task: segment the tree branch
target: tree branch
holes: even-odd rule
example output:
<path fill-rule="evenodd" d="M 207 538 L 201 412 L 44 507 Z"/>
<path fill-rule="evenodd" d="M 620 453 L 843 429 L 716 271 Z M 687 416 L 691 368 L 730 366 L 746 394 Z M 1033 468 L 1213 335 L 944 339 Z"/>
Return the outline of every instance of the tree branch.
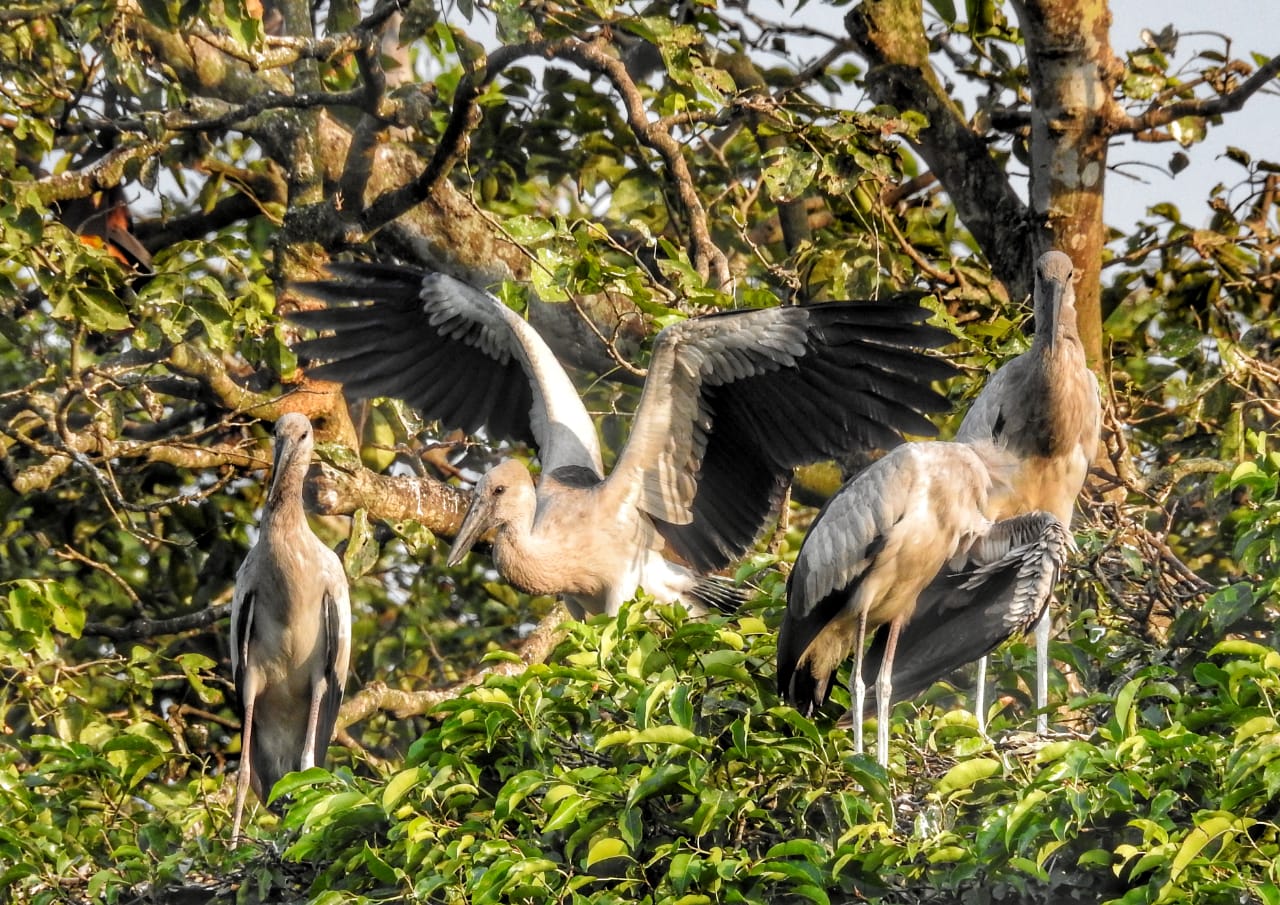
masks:
<path fill-rule="evenodd" d="M 359 220 L 365 234 L 371 233 L 427 199 L 465 152 L 466 137 L 479 123 L 479 112 L 474 103 L 486 86 L 505 69 L 524 57 L 544 53 L 550 45 L 540 42 L 503 46 L 491 55 L 479 75 L 469 74 L 462 79 L 456 90 L 454 104 L 445 130 L 430 161 L 416 177 L 398 189 L 386 193 L 365 209 Z"/>
<path fill-rule="evenodd" d="M 627 111 L 628 123 L 640 142 L 658 153 L 666 165 L 689 223 L 693 264 L 700 276 L 717 287 L 729 289 L 732 279 L 727 259 L 712 239 L 696 185 L 680 145 L 671 134 L 650 121 L 642 96 L 621 59 L 609 54 L 603 41 L 598 38 L 589 42 L 570 40 L 562 42 L 551 50 L 555 55 L 572 61 L 588 70 L 605 76 L 620 96 Z"/>
<path fill-rule="evenodd" d="M 164 143 L 146 141 L 116 147 L 90 164 L 77 170 L 70 170 L 43 178 L 27 184 L 44 204 L 85 197 L 93 193 L 117 187 L 125 181 L 127 168 L 158 155 L 164 150 Z M 20 184 L 13 187 L 20 192 L 27 187 Z"/>
<path fill-rule="evenodd" d="M 348 515 L 360 508 L 366 510 L 371 518 L 386 521 L 412 520 L 420 523 L 433 533 L 449 537 L 455 535 L 471 502 L 470 493 L 433 479 L 408 476 L 388 476 L 360 467 L 350 470 L 322 464 L 319 473 L 310 484 L 318 512 L 327 515 Z"/>
<path fill-rule="evenodd" d="M 1212 117 L 1240 110 L 1249 98 L 1280 74 L 1280 54 L 1269 60 L 1235 89 L 1215 97 L 1180 101 L 1164 105 L 1154 105 L 1139 116 L 1126 116 L 1117 112 L 1109 119 L 1113 133 L 1138 133 L 1154 130 L 1187 116 Z"/>
<path fill-rule="evenodd" d="M 169 635 L 206 627 L 230 615 L 231 603 L 222 603 L 213 605 L 193 613 L 166 619 L 138 619 L 120 626 L 99 622 L 86 623 L 81 635 L 88 635 L 106 637 L 116 641 L 123 641 L 147 639 L 162 635 Z"/>
<path fill-rule="evenodd" d="M 424 714 L 440 703 L 457 698 L 490 676 L 517 676 L 533 664 L 544 662 L 563 637 L 563 624 L 572 619 L 563 603 L 559 603 L 520 644 L 516 652 L 519 661 L 504 660 L 490 666 L 479 669 L 466 678 L 447 688 L 412 692 L 392 688 L 381 682 L 373 683 L 345 702 L 341 709 L 337 724 L 341 730 L 382 710 L 390 711 L 396 718 L 402 719 Z"/>
<path fill-rule="evenodd" d="M 0 10 L 0 22 L 7 23 L 27 22 L 67 14 L 74 10 L 78 4 L 74 2 L 66 2 L 64 3 L 54 3 L 16 9 Z"/>

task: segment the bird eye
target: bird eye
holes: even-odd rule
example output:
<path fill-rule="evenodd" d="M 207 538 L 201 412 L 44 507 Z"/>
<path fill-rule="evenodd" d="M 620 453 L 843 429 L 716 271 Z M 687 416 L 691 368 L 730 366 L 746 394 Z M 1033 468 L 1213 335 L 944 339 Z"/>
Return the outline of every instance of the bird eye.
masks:
<path fill-rule="evenodd" d="M 497 485 L 493 488 L 492 492 L 494 496 L 499 496 L 503 494 L 506 489 L 506 485 Z"/>

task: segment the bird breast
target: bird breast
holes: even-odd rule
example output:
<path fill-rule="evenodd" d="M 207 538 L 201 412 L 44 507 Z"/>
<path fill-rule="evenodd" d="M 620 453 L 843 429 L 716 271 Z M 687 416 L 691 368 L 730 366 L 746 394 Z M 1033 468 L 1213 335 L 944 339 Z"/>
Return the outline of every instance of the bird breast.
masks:
<path fill-rule="evenodd" d="M 267 684 L 289 683 L 301 690 L 307 687 L 313 671 L 304 668 L 317 657 L 324 657 L 323 642 L 324 596 L 327 589 L 324 573 L 315 566 L 316 558 L 306 555 L 306 543 L 299 543 L 297 537 L 290 543 L 274 543 L 272 538 L 264 537 L 259 542 L 266 545 L 258 574 L 251 649 L 279 652 L 272 658 L 256 658 Z M 311 541 L 320 546 L 318 539 L 311 537 Z"/>
<path fill-rule="evenodd" d="M 909 497 L 910 503 L 903 516 L 891 529 L 884 548 L 874 561 L 871 572 L 860 588 L 859 596 L 870 605 L 867 618 L 871 624 L 885 623 L 899 617 L 909 619 L 914 612 L 918 597 L 931 580 L 986 523 L 974 490 L 967 484 L 945 488 L 932 480 L 923 493 L 912 493 Z"/>

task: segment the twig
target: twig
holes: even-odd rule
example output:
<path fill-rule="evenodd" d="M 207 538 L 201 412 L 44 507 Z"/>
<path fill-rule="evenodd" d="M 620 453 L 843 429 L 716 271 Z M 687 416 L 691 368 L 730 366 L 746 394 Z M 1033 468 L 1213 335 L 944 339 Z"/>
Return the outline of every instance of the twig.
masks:
<path fill-rule="evenodd" d="M 945 285 L 953 285 L 957 282 L 955 274 L 942 271 L 931 265 L 914 247 L 896 223 L 896 218 L 890 214 L 884 217 L 884 221 L 893 233 L 902 250 L 925 275 L 932 279 Z"/>
<path fill-rule="evenodd" d="M 714 285 L 727 289 L 731 284 L 731 275 L 727 258 L 712 240 L 705 211 L 702 206 L 693 177 L 680 145 L 670 133 L 649 120 L 641 93 L 627 71 L 623 61 L 606 50 L 606 44 L 598 38 L 590 42 L 571 40 L 560 43 L 553 51 L 556 55 L 606 77 L 620 96 L 626 109 L 628 123 L 640 142 L 657 152 L 667 166 L 682 206 L 689 220 L 693 263 L 701 278 L 714 277 Z"/>
<path fill-rule="evenodd" d="M 94 560 L 69 545 L 62 549 L 53 551 L 56 557 L 77 562 L 104 573 L 122 589 L 138 610 L 142 609 L 141 601 L 131 586 L 113 569 L 107 564 Z"/>
<path fill-rule="evenodd" d="M 230 615 L 231 603 L 213 604 L 205 609 L 186 615 L 159 620 L 146 618 L 138 619 L 120 626 L 99 622 L 86 623 L 81 634 L 106 637 L 116 641 L 136 640 L 163 635 L 175 634 L 208 626 Z"/>
<path fill-rule="evenodd" d="M 1212 117 L 1240 110 L 1247 100 L 1280 73 L 1280 54 L 1273 57 L 1234 90 L 1211 98 L 1186 100 L 1164 105 L 1155 105 L 1136 117 L 1119 113 L 1111 117 L 1110 125 L 1114 133 L 1140 133 L 1154 130 L 1187 116 Z"/>

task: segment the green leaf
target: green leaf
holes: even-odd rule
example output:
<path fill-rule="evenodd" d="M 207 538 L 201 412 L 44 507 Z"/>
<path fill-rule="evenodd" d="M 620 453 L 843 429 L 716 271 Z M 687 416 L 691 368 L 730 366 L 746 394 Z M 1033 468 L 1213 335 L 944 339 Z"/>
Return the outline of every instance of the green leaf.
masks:
<path fill-rule="evenodd" d="M 600 862 L 619 857 L 631 857 L 627 845 L 620 839 L 612 837 L 603 837 L 593 842 L 586 859 L 585 866 L 589 869 Z"/>
<path fill-rule="evenodd" d="M 690 730 L 683 727 L 672 725 L 661 725 L 642 730 L 621 730 L 610 733 L 599 740 L 596 745 L 596 750 L 601 751 L 617 745 L 643 745 L 648 744 L 678 746 L 699 749 L 705 746 L 705 741 Z"/>
<path fill-rule="evenodd" d="M 392 812 L 408 792 L 422 781 L 424 774 L 420 767 L 411 767 L 394 774 L 384 787 L 382 794 L 382 808 L 388 812 Z"/>
<path fill-rule="evenodd" d="M 1217 815 L 1210 817 L 1197 825 L 1189 832 L 1181 845 L 1170 866 L 1170 884 L 1177 880 L 1181 875 L 1200 854 L 1208 844 L 1232 829 L 1234 818 L 1227 816 Z"/>
<path fill-rule="evenodd" d="M 954 25 L 956 21 L 957 13 L 954 0 L 929 0 L 930 5 L 944 22 L 949 25 Z"/>
<path fill-rule="evenodd" d="M 937 783 L 936 793 L 943 796 L 970 789 L 976 784 L 1001 772 L 1003 767 L 999 760 L 991 758 L 975 758 L 960 763 L 951 768 Z"/>

